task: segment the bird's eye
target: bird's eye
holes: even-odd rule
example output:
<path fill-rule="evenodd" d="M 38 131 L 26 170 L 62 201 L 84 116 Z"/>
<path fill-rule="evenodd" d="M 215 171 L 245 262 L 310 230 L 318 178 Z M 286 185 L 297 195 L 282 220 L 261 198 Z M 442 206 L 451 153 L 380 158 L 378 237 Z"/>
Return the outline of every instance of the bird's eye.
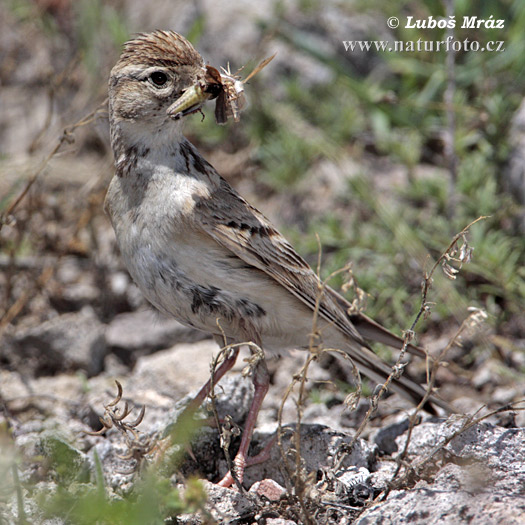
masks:
<path fill-rule="evenodd" d="M 150 76 L 151 81 L 157 86 L 163 86 L 168 80 L 168 78 L 166 74 L 160 71 L 154 71 Z"/>

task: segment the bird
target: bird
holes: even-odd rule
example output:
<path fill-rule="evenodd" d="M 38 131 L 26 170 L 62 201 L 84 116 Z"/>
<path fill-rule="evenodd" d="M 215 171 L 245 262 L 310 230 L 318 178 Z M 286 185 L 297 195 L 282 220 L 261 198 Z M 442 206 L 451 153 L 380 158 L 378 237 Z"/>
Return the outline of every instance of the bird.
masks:
<path fill-rule="evenodd" d="M 260 211 L 246 201 L 215 169 L 183 135 L 183 124 L 187 115 L 198 110 L 218 92 L 206 92 L 208 70 L 200 54 L 188 40 L 176 32 L 159 30 L 149 33 L 140 33 L 124 44 L 121 55 L 111 71 L 108 85 L 110 138 L 115 161 L 115 173 L 108 187 L 104 207 L 113 227 L 121 256 L 133 280 L 149 302 L 160 311 L 186 325 L 211 334 L 220 345 L 249 343 L 270 355 L 281 355 L 291 349 L 309 349 L 314 311 L 318 315 L 317 328 L 325 347 L 339 349 L 350 357 L 361 373 L 382 384 L 393 369 L 371 349 L 370 343 L 375 341 L 400 349 L 404 341 L 361 312 L 351 311 L 349 302 L 335 290 L 322 284 L 318 275 Z M 227 487 L 234 485 L 235 477 L 242 483 L 245 468 L 251 461 L 248 452 L 258 413 L 269 386 L 270 378 L 265 359 L 256 359 L 252 368 L 254 395 L 233 467 L 218 484 Z M 390 387 L 418 404 L 426 392 L 425 388 L 403 374 L 394 379 Z M 214 374 L 216 383 L 234 365 L 238 352 L 237 345 Z M 210 391 L 209 380 L 193 400 L 195 407 L 203 402 Z M 203 96 L 192 96 L 190 106 L 182 112 L 180 99 L 192 91 Z M 409 344 L 408 351 L 421 357 L 427 356 L 421 348 Z M 433 396 L 433 404 L 448 408 L 445 402 Z M 433 411 L 433 406 L 427 402 L 426 409 Z"/>

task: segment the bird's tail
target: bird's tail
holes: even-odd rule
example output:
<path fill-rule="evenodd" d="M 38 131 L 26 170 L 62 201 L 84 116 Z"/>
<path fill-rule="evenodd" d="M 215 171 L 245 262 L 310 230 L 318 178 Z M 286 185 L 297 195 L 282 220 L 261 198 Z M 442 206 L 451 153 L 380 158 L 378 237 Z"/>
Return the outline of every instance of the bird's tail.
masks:
<path fill-rule="evenodd" d="M 348 318 L 352 324 L 365 341 L 378 342 L 394 348 L 400 350 L 405 341 L 391 332 L 373 320 L 362 313 L 348 313 Z M 384 383 L 392 372 L 392 367 L 387 364 L 368 347 L 362 346 L 357 350 L 353 344 L 348 353 L 360 371 L 369 378 L 379 383 Z M 402 375 L 391 382 L 390 386 L 392 390 L 399 393 L 418 405 L 426 394 L 427 390 L 411 378 L 404 370 Z M 438 406 L 449 412 L 455 412 L 449 404 L 432 394 L 423 407 L 428 412 L 435 415 L 436 411 L 433 405 Z M 351 307 L 350 303 L 335 291 L 327 287 L 328 292 L 333 300 L 345 311 L 349 312 Z M 406 348 L 410 354 L 423 358 L 427 358 L 427 353 L 421 348 L 410 343 Z"/>
<path fill-rule="evenodd" d="M 380 384 L 384 384 L 387 379 L 392 373 L 392 367 L 385 362 L 370 349 L 363 346 L 358 349 L 353 346 L 346 349 L 348 353 L 361 373 Z M 405 370 L 401 375 L 393 379 L 388 388 L 402 395 L 412 401 L 415 405 L 419 404 L 427 393 L 427 389 L 412 379 Z M 425 403 L 422 408 L 429 413 L 433 415 L 438 415 L 434 406 L 438 406 L 449 412 L 455 412 L 448 403 L 431 394 Z"/>

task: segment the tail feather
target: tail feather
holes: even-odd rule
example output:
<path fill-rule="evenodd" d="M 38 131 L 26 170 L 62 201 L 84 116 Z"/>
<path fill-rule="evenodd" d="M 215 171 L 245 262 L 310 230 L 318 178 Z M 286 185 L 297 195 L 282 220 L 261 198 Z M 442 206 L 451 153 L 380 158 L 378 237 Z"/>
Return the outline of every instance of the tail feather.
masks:
<path fill-rule="evenodd" d="M 394 348 L 400 350 L 404 344 L 404 340 L 391 332 L 367 316 L 361 313 L 349 314 L 351 306 L 349 302 L 331 288 L 327 288 L 332 299 L 348 314 L 348 318 L 361 337 L 367 341 L 378 342 Z M 378 357 L 371 349 L 364 346 L 357 347 L 353 346 L 347 349 L 348 353 L 360 371 L 369 378 L 383 384 L 392 372 L 392 368 Z M 407 398 L 417 405 L 422 400 L 426 393 L 426 389 L 415 381 L 404 371 L 402 375 L 390 383 L 391 389 Z M 455 412 L 449 404 L 433 395 L 432 394 L 422 408 L 431 414 L 436 415 L 434 405 L 442 408 L 449 412 Z M 423 349 L 410 343 L 406 349 L 411 354 L 425 359 L 428 355 Z"/>
<path fill-rule="evenodd" d="M 388 377 L 392 372 L 392 367 L 383 361 L 372 351 L 365 347 L 361 347 L 359 350 L 347 349 L 350 356 L 360 371 L 369 378 L 379 383 L 384 383 Z M 415 404 L 419 404 L 428 391 L 422 386 L 416 382 L 404 371 L 400 377 L 393 380 L 390 384 L 391 389 L 409 399 Z M 422 408 L 432 415 L 437 415 L 434 405 L 438 406 L 450 413 L 455 411 L 449 404 L 432 394 Z"/>
<path fill-rule="evenodd" d="M 363 338 L 370 341 L 378 342 L 399 350 L 403 347 L 404 341 L 401 337 L 397 336 L 367 316 L 361 313 L 349 315 L 351 322 Z M 413 355 L 423 358 L 427 357 L 425 350 L 413 344 L 407 344 L 407 351 Z"/>
<path fill-rule="evenodd" d="M 347 314 L 349 319 L 355 328 L 364 339 L 369 341 L 381 343 L 396 349 L 400 350 L 404 344 L 404 340 L 362 313 L 348 313 L 351 308 L 351 304 L 343 297 L 331 288 L 327 287 L 327 290 L 332 300 L 338 304 Z M 408 352 L 419 357 L 426 358 L 427 355 L 424 349 L 410 343 L 407 347 Z"/>

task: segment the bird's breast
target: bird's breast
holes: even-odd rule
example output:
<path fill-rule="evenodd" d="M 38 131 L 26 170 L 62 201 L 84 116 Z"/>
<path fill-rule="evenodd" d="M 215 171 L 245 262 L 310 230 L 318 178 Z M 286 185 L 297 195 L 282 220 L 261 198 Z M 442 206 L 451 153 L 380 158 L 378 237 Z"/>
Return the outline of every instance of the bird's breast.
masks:
<path fill-rule="evenodd" d="M 245 341 L 239 327 L 251 325 L 264 340 L 276 343 L 275 349 L 304 346 L 311 329 L 311 315 L 302 303 L 265 273 L 242 260 L 195 225 L 191 218 L 191 208 L 195 202 L 194 193 L 205 190 L 197 185 L 174 183 L 157 185 L 152 181 L 138 193 L 137 188 L 126 198 L 127 190 L 122 187 L 123 180 L 112 181 L 108 193 L 106 207 L 112 221 L 123 260 L 131 276 L 148 301 L 164 313 L 175 317 L 183 323 L 214 334 L 218 333 L 217 319 L 227 335 L 238 342 Z"/>

